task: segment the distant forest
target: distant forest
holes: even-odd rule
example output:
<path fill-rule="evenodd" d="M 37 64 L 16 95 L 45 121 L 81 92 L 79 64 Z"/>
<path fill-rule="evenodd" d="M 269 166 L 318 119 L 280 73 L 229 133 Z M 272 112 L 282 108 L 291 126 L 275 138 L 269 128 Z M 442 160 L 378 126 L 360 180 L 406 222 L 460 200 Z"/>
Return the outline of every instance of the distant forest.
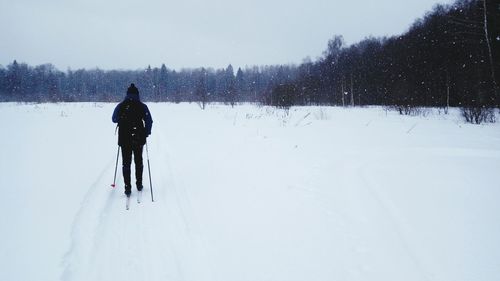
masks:
<path fill-rule="evenodd" d="M 15 61 L 6 67 L 0 66 L 0 101 L 45 102 L 76 101 L 118 101 L 122 99 L 129 83 L 134 82 L 140 90 L 142 99 L 146 101 L 197 102 L 204 105 L 210 102 L 222 102 L 234 105 L 240 102 L 254 102 L 283 107 L 294 105 L 335 105 L 352 106 L 375 105 L 395 106 L 402 113 L 416 107 L 440 107 L 457 106 L 467 108 L 492 108 L 500 106 L 500 0 L 459 0 L 450 5 L 437 5 L 422 18 L 416 20 L 406 33 L 398 36 L 378 38 L 370 37 L 348 47 L 341 36 L 334 36 L 329 42 L 323 56 L 314 61 L 307 59 L 300 65 L 286 65 L 251 67 L 236 70 L 230 65 L 224 69 L 205 68 L 173 70 L 164 65 L 134 71 L 89 69 L 60 71 L 50 64 L 39 65 L 34 67 Z"/>

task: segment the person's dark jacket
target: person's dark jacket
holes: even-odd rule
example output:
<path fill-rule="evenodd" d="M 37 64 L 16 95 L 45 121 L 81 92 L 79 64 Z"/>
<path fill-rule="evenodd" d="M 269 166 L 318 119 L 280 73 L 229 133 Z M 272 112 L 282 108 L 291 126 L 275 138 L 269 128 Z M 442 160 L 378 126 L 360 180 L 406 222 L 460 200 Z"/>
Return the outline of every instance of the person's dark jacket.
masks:
<path fill-rule="evenodd" d="M 151 134 L 152 124 L 153 122 L 151 114 L 147 106 L 139 100 L 139 94 L 134 94 L 128 93 L 123 101 L 116 106 L 112 116 L 112 120 L 114 123 L 118 123 L 119 130 L 118 145 L 122 146 L 143 145 L 146 143 L 146 138 Z"/>

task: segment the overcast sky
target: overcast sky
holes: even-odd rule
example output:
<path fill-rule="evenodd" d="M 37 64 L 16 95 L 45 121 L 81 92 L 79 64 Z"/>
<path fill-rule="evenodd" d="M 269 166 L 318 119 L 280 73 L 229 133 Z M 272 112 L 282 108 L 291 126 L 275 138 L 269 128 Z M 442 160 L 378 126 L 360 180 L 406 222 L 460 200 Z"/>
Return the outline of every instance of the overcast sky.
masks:
<path fill-rule="evenodd" d="M 328 40 L 336 34 L 343 35 L 348 44 L 355 43 L 370 35 L 379 36 L 399 34 L 407 30 L 414 20 L 422 16 L 437 3 L 451 3 L 453 0 L 360 0 L 356 1 L 340 0 L 209 0 L 50 0 L 0 0 L 0 64 L 5 66 L 15 60 L 33 65 L 52 63 L 61 70 L 83 68 L 120 69 L 139 69 L 148 65 L 159 66 L 164 62 L 169 68 L 198 67 L 226 67 L 230 62 L 234 66 L 300 63 L 307 56 L 314 60 L 326 49 Z"/>

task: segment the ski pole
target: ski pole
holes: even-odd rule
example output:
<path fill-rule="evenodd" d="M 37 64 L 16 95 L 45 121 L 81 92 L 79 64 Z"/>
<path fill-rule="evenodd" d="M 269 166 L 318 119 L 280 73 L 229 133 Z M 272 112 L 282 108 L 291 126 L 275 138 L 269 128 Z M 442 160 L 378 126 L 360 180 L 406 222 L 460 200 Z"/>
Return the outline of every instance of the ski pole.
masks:
<path fill-rule="evenodd" d="M 151 198 L 152 202 L 154 202 L 153 195 L 153 190 L 151 177 L 150 164 L 149 158 L 148 147 L 147 140 L 146 142 L 146 147 L 147 157 L 148 169 L 150 185 L 151 194 Z"/>
<path fill-rule="evenodd" d="M 119 145 L 118 147 L 116 159 L 115 170 L 114 175 L 114 179 L 112 184 L 111 185 L 113 189 L 115 186 L 116 179 L 117 167 L 119 155 L 120 147 Z"/>

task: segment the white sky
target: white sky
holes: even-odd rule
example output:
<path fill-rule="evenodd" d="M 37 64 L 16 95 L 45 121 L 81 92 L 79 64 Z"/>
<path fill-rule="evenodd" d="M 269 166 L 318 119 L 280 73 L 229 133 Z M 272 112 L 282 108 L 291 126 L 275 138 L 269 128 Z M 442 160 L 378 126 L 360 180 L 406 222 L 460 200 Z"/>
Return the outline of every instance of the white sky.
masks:
<path fill-rule="evenodd" d="M 370 35 L 379 36 L 399 34 L 407 30 L 416 18 L 421 17 L 437 3 L 452 3 L 452 0 L 287 0 L 175 0 L 0 0 L 0 64 L 5 66 L 15 60 L 33 65 L 52 63 L 61 70 L 70 68 L 133 69 L 143 68 L 150 64 L 157 67 L 164 63 L 170 68 L 195 67 L 224 67 L 231 63 L 235 66 L 298 63 L 308 56 L 315 60 L 326 49 L 328 40 L 336 34 L 343 35 L 348 44 L 355 43 Z"/>

